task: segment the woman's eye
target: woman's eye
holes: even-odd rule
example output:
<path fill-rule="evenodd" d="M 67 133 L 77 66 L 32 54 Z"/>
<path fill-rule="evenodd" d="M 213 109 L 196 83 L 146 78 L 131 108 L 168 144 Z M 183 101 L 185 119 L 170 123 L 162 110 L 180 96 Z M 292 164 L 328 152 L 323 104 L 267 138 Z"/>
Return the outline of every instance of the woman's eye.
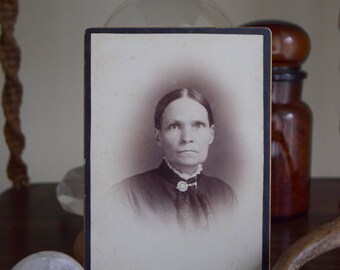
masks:
<path fill-rule="evenodd" d="M 200 122 L 198 122 L 194 124 L 194 127 L 197 128 L 201 128 L 205 127 L 205 124 Z"/>
<path fill-rule="evenodd" d="M 179 124 L 175 124 L 177 123 L 173 124 L 170 124 L 169 127 L 170 130 L 175 130 L 180 128 Z"/>

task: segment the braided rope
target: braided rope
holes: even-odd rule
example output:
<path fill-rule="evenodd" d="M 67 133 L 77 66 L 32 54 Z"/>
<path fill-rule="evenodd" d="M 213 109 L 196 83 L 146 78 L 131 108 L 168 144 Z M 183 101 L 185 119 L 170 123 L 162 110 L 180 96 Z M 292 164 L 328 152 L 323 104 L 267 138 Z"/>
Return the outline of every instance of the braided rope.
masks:
<path fill-rule="evenodd" d="M 0 47 L 0 60 L 5 76 L 5 83 L 3 88 L 2 103 L 4 114 L 6 119 L 4 129 L 5 139 L 9 149 L 10 155 L 7 170 L 8 177 L 12 180 L 15 189 L 19 189 L 29 186 L 29 179 L 27 173 L 27 166 L 20 157 L 25 146 L 25 138 L 21 131 L 20 112 L 20 108 L 22 100 L 22 86 L 18 77 L 18 72 L 20 65 L 20 50 L 13 35 L 14 31 L 14 27 L 18 13 L 18 0 L 0 0 L 0 22 L 1 26 Z"/>

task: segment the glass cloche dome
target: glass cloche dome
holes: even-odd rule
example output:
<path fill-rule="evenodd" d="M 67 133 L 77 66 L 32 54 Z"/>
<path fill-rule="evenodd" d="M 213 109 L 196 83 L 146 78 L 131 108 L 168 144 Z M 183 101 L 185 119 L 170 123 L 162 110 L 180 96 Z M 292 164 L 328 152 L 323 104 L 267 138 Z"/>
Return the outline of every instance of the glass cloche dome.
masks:
<path fill-rule="evenodd" d="M 232 27 L 231 23 L 228 17 L 219 6 L 208 0 L 126 0 L 114 11 L 106 22 L 105 27 Z"/>

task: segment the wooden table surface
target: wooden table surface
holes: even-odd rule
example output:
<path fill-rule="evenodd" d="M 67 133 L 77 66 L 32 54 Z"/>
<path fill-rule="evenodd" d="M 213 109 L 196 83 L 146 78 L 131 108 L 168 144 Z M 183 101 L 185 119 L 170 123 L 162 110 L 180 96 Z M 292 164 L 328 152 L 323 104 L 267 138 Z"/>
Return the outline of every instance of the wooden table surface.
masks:
<path fill-rule="evenodd" d="M 23 258 L 33 253 L 48 250 L 60 251 L 73 256 L 73 243 L 83 226 L 83 217 L 68 213 L 61 208 L 56 198 L 56 184 L 32 184 L 28 191 L 22 191 L 18 192 L 11 189 L 0 195 L 0 270 L 9 270 L 19 261 Z M 323 224 L 331 221 L 340 215 L 340 179 L 313 179 L 311 186 L 311 206 L 308 214 L 290 221 L 282 222 L 273 222 L 271 230 L 271 262 L 275 263 L 278 258 L 286 248 L 299 238 L 309 231 Z M 306 265 L 301 269 L 340 269 L 340 249 L 338 249 L 327 253 L 317 258 Z"/>
<path fill-rule="evenodd" d="M 34 184 L 26 191 L 16 191 L 11 189 L 0 195 L 0 270 L 9 270 L 19 261 L 23 258 L 35 252 L 50 250 L 63 252 L 69 255 L 73 256 L 73 243 L 83 226 L 83 217 L 68 213 L 62 209 L 56 197 L 56 184 Z"/>
<path fill-rule="evenodd" d="M 308 232 L 316 228 L 337 218 L 340 214 L 340 178 L 335 179 L 313 179 L 311 183 L 311 193 L 310 206 L 308 214 L 290 221 L 282 222 L 272 222 L 271 227 L 271 260 L 272 266 L 276 262 L 280 255 L 294 242 Z M 321 269 L 325 270 L 327 269 L 331 270 L 340 269 L 340 249 L 336 249 L 322 255 L 308 263 L 300 269 L 309 270 Z"/>

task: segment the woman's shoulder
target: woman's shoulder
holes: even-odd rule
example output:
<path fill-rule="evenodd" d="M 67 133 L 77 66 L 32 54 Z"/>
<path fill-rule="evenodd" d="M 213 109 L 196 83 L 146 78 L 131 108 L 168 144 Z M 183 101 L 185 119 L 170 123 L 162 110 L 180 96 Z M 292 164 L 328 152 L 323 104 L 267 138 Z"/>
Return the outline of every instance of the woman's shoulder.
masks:
<path fill-rule="evenodd" d="M 158 173 L 157 174 L 157 169 L 153 169 L 142 173 L 136 174 L 126 178 L 115 184 L 115 188 L 126 193 L 135 192 L 140 192 L 144 190 L 150 190 L 154 188 L 160 183 L 159 179 L 160 177 Z"/>
<path fill-rule="evenodd" d="M 217 177 L 210 176 L 203 174 L 202 174 L 200 178 L 201 178 L 201 181 L 205 183 L 212 188 L 216 188 L 229 189 L 227 190 L 231 189 L 230 185 L 225 181 Z"/>
<path fill-rule="evenodd" d="M 140 182 L 147 181 L 156 177 L 157 177 L 157 169 L 154 169 L 140 173 L 127 177 L 119 182 L 118 184 L 128 183 L 133 184 L 131 183 L 136 183 Z"/>
<path fill-rule="evenodd" d="M 206 174 L 202 174 L 200 184 L 201 185 L 206 189 L 208 194 L 209 194 L 216 199 L 231 202 L 231 203 L 236 202 L 236 196 L 234 191 L 232 187 L 225 181 L 219 178 L 205 175 Z"/>

